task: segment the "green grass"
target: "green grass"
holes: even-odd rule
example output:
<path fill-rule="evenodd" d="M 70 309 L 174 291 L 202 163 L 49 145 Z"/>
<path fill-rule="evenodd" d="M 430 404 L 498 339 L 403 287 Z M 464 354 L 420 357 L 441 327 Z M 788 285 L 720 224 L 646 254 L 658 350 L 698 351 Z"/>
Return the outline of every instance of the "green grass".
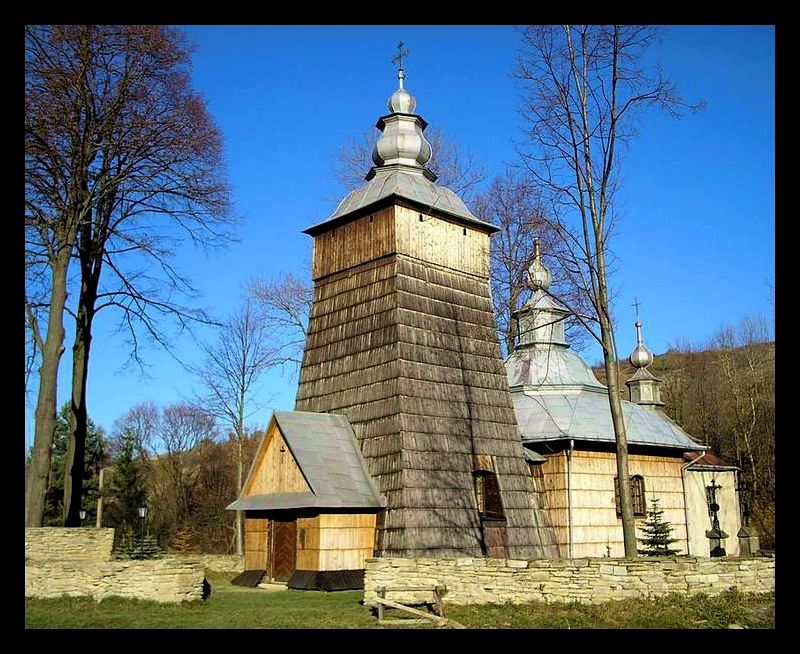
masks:
<path fill-rule="evenodd" d="M 26 599 L 26 627 L 31 628 L 375 628 L 377 622 L 370 610 L 360 605 L 362 591 L 349 591 L 332 593 L 301 591 L 270 591 L 233 586 L 228 582 L 232 575 L 209 574 L 213 594 L 207 601 L 175 605 L 136 600 L 108 599 L 98 603 L 86 598 Z M 446 615 L 468 627 L 481 628 L 724 628 L 733 623 L 750 628 L 774 628 L 774 595 L 751 596 L 730 592 L 716 597 L 675 595 L 652 600 L 625 600 L 598 605 L 533 603 L 525 605 L 505 605 L 445 606 Z"/>
<path fill-rule="evenodd" d="M 113 598 L 97 603 L 88 598 L 26 599 L 26 627 L 31 628 L 237 628 L 372 627 L 376 621 L 368 609 L 358 604 L 363 596 L 363 591 L 346 591 L 333 593 L 298 591 L 294 590 L 278 591 L 244 588 L 230 584 L 231 575 L 212 574 L 207 577 L 212 587 L 212 595 L 207 601 L 172 605 L 146 601 Z"/>
<path fill-rule="evenodd" d="M 727 628 L 731 623 L 750 628 L 774 628 L 774 594 L 746 595 L 733 591 L 717 596 L 698 595 L 688 596 L 675 594 L 648 600 L 635 599 L 615 601 L 597 605 L 570 603 L 534 603 L 519 605 L 446 606 L 445 615 L 467 626 L 477 628 L 695 628 Z"/>

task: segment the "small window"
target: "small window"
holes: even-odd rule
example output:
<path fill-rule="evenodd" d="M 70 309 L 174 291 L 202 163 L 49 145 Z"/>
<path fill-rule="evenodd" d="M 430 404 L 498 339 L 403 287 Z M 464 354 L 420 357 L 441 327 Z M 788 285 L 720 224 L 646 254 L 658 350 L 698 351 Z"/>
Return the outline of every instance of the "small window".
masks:
<path fill-rule="evenodd" d="M 646 514 L 646 503 L 644 482 L 644 478 L 640 475 L 635 475 L 630 477 L 630 489 L 632 498 L 633 512 L 635 517 L 644 517 Z M 617 517 L 621 517 L 622 514 L 619 493 L 618 478 L 614 477 L 615 501 Z"/>
<path fill-rule="evenodd" d="M 423 222 L 423 216 L 420 212 L 420 214 L 418 214 L 419 218 L 419 222 Z"/>
<path fill-rule="evenodd" d="M 496 473 L 481 471 L 474 474 L 477 507 L 481 519 L 506 520 Z"/>
<path fill-rule="evenodd" d="M 462 230 L 463 236 L 466 236 L 467 235 L 467 231 L 466 228 L 463 228 Z"/>

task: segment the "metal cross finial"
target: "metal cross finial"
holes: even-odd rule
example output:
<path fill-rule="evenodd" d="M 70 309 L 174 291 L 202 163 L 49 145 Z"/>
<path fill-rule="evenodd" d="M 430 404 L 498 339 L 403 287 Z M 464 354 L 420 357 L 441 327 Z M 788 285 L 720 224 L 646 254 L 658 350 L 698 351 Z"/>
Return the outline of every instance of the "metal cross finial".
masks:
<path fill-rule="evenodd" d="M 641 303 L 640 303 L 636 297 L 634 303 L 630 306 L 634 306 L 636 310 L 636 314 L 637 322 L 639 319 L 639 308 Z"/>
<path fill-rule="evenodd" d="M 400 41 L 397 46 L 398 52 L 396 56 L 392 58 L 392 63 L 398 64 L 398 69 L 401 70 L 403 69 L 403 57 L 406 57 L 410 54 L 407 48 L 403 49 L 404 42 Z"/>

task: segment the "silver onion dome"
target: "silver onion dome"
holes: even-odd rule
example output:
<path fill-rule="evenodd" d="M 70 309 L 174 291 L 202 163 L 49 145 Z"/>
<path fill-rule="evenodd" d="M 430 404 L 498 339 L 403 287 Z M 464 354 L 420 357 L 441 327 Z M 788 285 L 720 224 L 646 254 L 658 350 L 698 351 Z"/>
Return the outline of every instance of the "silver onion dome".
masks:
<path fill-rule="evenodd" d="M 387 105 L 391 113 L 378 121 L 378 127 L 383 132 L 373 148 L 372 159 L 377 167 L 399 164 L 418 169 L 426 166 L 431 159 L 432 149 L 422 133 L 427 123 L 413 113 L 416 109 L 416 99 L 404 87 L 404 73 L 401 68 L 398 72 L 399 87 L 390 97 Z"/>
<path fill-rule="evenodd" d="M 636 368 L 645 368 L 653 362 L 655 356 L 643 345 L 641 329 L 642 324 L 638 319 L 635 324 L 637 331 L 637 345 L 629 357 L 630 363 Z"/>
<path fill-rule="evenodd" d="M 552 281 L 552 276 L 549 270 L 542 262 L 540 253 L 539 240 L 535 238 L 534 245 L 534 258 L 528 270 L 528 277 L 532 291 L 542 290 L 547 291 Z"/>
<path fill-rule="evenodd" d="M 399 88 L 392 94 L 387 103 L 387 107 L 391 113 L 400 113 L 413 114 L 416 108 L 417 103 L 415 97 L 408 92 L 404 87 L 404 80 L 405 76 L 404 72 L 401 68 L 398 72 L 398 80 Z"/>

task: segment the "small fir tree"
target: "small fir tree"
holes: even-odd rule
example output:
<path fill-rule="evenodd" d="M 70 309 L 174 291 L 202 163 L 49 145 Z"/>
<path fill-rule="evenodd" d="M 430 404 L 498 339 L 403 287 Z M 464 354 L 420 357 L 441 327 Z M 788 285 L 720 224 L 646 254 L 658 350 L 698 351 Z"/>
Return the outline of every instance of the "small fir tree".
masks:
<path fill-rule="evenodd" d="M 663 512 L 659 505 L 659 500 L 654 498 L 651 502 L 652 506 L 641 530 L 645 537 L 638 540 L 644 545 L 644 549 L 638 549 L 639 554 L 650 556 L 665 556 L 679 554 L 680 550 L 673 549 L 668 546 L 679 540 L 671 537 L 672 527 L 671 523 L 662 520 Z"/>

